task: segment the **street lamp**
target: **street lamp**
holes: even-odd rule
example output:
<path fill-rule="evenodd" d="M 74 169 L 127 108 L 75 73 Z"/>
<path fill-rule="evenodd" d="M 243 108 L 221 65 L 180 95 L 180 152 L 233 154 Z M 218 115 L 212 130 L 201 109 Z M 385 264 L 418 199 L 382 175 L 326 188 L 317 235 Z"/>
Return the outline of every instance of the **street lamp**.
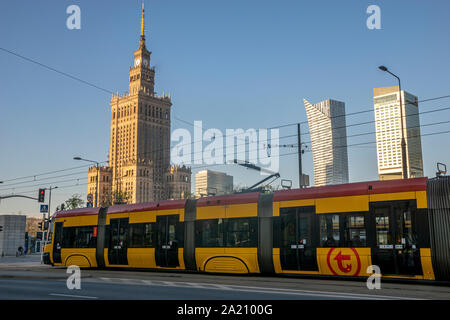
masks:
<path fill-rule="evenodd" d="M 96 193 L 94 206 L 97 207 L 98 192 L 99 178 L 99 162 L 91 160 L 80 158 L 82 157 L 75 157 L 72 159 L 77 160 L 85 161 L 89 162 L 94 163 L 96 164 L 97 172 L 96 190 Z"/>
<path fill-rule="evenodd" d="M 390 74 L 395 77 L 398 81 L 399 90 L 400 108 L 401 130 L 401 139 L 402 161 L 402 177 L 403 179 L 407 179 L 408 177 L 406 161 L 406 143 L 404 135 L 403 114 L 403 107 L 401 89 L 401 83 L 400 78 L 396 75 L 389 71 L 387 67 L 382 65 L 382 66 L 377 67 L 381 70 Z"/>

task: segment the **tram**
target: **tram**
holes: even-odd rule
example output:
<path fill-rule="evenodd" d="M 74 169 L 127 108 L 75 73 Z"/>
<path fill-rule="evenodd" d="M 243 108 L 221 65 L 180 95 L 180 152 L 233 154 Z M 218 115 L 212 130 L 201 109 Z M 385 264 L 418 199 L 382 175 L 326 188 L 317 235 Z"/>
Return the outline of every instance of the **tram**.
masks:
<path fill-rule="evenodd" d="M 251 274 L 293 274 L 317 276 L 354 277 L 366 277 L 372 274 L 370 266 L 378 266 L 383 278 L 393 278 L 450 281 L 450 177 L 438 177 L 366 182 L 278 191 L 268 194 L 258 192 L 206 197 L 195 200 L 170 200 L 156 202 L 59 211 L 53 215 L 50 227 L 49 244 L 45 246 L 44 262 L 56 266 L 76 265 L 83 268 L 126 268 L 180 270 L 216 273 Z"/>

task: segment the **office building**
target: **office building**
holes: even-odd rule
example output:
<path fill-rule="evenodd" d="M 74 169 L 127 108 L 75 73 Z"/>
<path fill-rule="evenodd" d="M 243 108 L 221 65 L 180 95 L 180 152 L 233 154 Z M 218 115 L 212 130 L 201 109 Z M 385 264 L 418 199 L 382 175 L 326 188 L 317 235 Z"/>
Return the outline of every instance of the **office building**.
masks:
<path fill-rule="evenodd" d="M 304 103 L 307 115 L 311 141 L 313 157 L 314 175 L 314 185 L 318 186 L 349 183 L 348 166 L 347 141 L 345 110 L 345 103 L 339 101 L 328 99 L 313 105 L 304 99 Z"/>
<path fill-rule="evenodd" d="M 214 171 L 210 170 L 203 170 L 198 172 L 195 176 L 195 197 L 198 198 L 203 196 L 228 194 L 233 192 L 233 177 L 221 172 Z"/>
<path fill-rule="evenodd" d="M 401 114 L 403 114 L 403 133 L 406 145 L 406 168 L 408 178 L 419 177 L 423 177 L 423 167 L 418 100 L 416 96 L 401 90 L 402 110 L 400 110 L 400 95 L 398 86 L 374 88 L 374 104 L 376 135 L 377 149 L 378 170 L 379 180 L 402 179 L 402 150 L 401 145 L 402 131 Z"/>

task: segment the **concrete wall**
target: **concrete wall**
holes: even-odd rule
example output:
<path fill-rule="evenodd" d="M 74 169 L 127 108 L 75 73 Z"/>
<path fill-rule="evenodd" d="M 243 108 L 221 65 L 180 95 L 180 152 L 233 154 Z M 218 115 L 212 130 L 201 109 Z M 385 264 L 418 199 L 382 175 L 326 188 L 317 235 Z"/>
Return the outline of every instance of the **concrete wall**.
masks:
<path fill-rule="evenodd" d="M 0 256 L 15 256 L 18 249 L 21 245 L 24 249 L 25 239 L 26 219 L 26 215 L 0 215 L 0 226 L 3 226 L 3 230 L 0 234 Z"/>

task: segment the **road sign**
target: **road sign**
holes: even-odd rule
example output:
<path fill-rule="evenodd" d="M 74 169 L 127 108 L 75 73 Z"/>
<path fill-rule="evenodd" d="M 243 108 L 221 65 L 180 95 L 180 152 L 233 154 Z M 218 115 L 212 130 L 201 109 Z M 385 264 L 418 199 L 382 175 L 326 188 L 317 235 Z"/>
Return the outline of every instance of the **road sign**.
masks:
<path fill-rule="evenodd" d="M 91 202 L 87 202 L 87 207 L 90 208 L 88 207 L 93 207 L 93 203 Z"/>
<path fill-rule="evenodd" d="M 40 213 L 47 213 L 48 211 L 48 205 L 40 205 Z"/>
<path fill-rule="evenodd" d="M 88 194 L 87 196 L 87 200 L 88 202 L 92 202 L 93 200 L 93 195 L 92 194 Z"/>

